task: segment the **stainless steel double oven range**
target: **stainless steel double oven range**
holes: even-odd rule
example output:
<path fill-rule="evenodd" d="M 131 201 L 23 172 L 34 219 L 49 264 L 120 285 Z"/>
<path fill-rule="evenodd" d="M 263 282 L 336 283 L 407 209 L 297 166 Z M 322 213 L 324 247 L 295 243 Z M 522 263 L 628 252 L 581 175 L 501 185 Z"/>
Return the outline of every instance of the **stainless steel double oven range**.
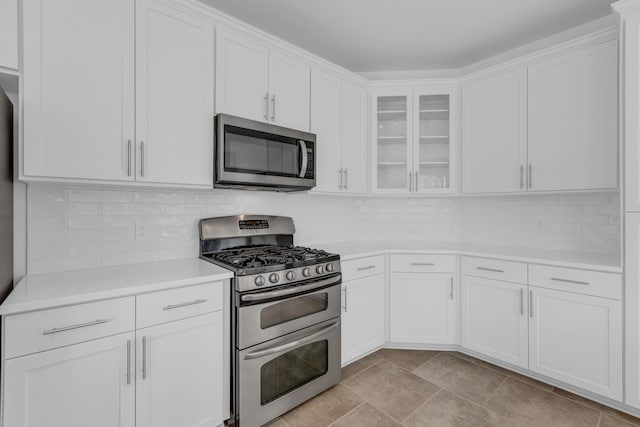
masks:
<path fill-rule="evenodd" d="M 231 270 L 235 273 L 230 294 L 231 330 L 231 416 L 229 424 L 239 427 L 256 427 L 262 425 L 339 382 L 341 374 L 340 357 L 341 272 L 339 256 L 322 251 L 293 245 L 294 224 L 292 218 L 276 216 L 240 215 L 235 216 L 201 219 L 200 224 L 200 258 Z"/>

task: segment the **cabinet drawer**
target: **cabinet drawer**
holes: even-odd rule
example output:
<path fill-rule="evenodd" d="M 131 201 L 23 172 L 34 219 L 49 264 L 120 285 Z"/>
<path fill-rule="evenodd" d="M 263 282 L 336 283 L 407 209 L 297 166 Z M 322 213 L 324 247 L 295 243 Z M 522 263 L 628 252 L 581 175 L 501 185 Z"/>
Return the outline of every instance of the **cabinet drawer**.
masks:
<path fill-rule="evenodd" d="M 344 281 L 348 281 L 370 276 L 384 273 L 384 255 L 380 255 L 341 262 L 342 280 Z"/>
<path fill-rule="evenodd" d="M 395 254 L 391 256 L 391 271 L 396 272 L 453 272 L 455 269 L 455 256 L 451 255 L 438 255 L 416 254 Z"/>
<path fill-rule="evenodd" d="M 208 283 L 139 295 L 136 298 L 136 327 L 141 328 L 215 311 L 222 310 L 223 290 L 223 282 Z"/>
<path fill-rule="evenodd" d="M 622 294 L 622 280 L 621 275 L 614 273 L 609 273 L 560 267 L 537 265 L 530 265 L 529 270 L 529 285 L 552 289 L 621 300 Z"/>
<path fill-rule="evenodd" d="M 120 333 L 135 330 L 135 308 L 134 297 L 127 297 L 33 312 L 7 316 L 5 320 L 6 344 L 6 359 L 90 340 Z"/>
<path fill-rule="evenodd" d="M 523 263 L 494 259 L 463 256 L 461 262 L 461 270 L 462 274 L 472 276 L 499 280 L 503 281 L 523 284 L 527 284 L 527 264 Z"/>

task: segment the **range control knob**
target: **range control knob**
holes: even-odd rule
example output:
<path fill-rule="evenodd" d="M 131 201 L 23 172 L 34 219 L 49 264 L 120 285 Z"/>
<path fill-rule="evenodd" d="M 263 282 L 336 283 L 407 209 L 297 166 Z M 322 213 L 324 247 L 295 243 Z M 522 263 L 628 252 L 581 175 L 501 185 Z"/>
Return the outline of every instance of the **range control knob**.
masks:
<path fill-rule="evenodd" d="M 296 273 L 294 271 L 290 271 L 286 273 L 286 279 L 292 281 L 290 280 L 294 280 L 296 277 Z"/>
<path fill-rule="evenodd" d="M 330 263 L 326 265 L 326 271 L 329 272 L 333 272 L 334 270 L 334 265 L 331 263 Z"/>
<path fill-rule="evenodd" d="M 265 280 L 263 276 L 260 275 L 255 278 L 254 283 L 258 286 L 263 286 L 265 284 Z"/>
<path fill-rule="evenodd" d="M 309 277 L 311 274 L 311 270 L 307 267 L 302 270 L 302 275 L 305 277 Z"/>
<path fill-rule="evenodd" d="M 269 281 L 272 283 L 278 283 L 280 279 L 278 274 L 277 273 L 273 273 L 269 275 Z"/>
<path fill-rule="evenodd" d="M 317 265 L 316 272 L 319 274 L 323 274 L 324 272 L 324 267 L 321 265 L 319 265 L 318 267 Z"/>

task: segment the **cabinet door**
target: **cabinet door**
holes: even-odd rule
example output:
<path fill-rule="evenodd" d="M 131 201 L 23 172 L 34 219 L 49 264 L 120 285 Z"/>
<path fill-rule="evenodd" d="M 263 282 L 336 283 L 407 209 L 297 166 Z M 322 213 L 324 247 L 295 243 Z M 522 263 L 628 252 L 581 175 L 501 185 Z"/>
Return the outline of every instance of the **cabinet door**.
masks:
<path fill-rule="evenodd" d="M 128 166 L 132 150 L 128 150 L 134 138 L 134 2 L 127 0 L 102 1 L 96 0 L 27 0 L 23 2 L 24 118 L 24 174 L 29 176 L 110 180 L 134 180 Z"/>
<path fill-rule="evenodd" d="M 384 275 L 376 275 L 343 283 L 342 344 L 342 365 L 345 365 L 384 344 L 384 331 L 385 322 L 384 309 L 384 282 Z"/>
<path fill-rule="evenodd" d="M 390 341 L 397 343 L 432 344 L 453 344 L 455 337 L 455 311 L 453 277 L 448 275 L 412 273 L 395 273 L 391 275 L 390 296 Z"/>
<path fill-rule="evenodd" d="M 462 346 L 483 354 L 523 368 L 528 368 L 528 332 L 527 287 L 523 285 L 469 276 L 462 276 L 461 295 L 462 299 L 461 310 L 461 330 Z"/>
<path fill-rule="evenodd" d="M 413 184 L 412 155 L 413 149 L 412 124 L 412 91 L 406 91 L 389 94 L 379 94 L 374 97 L 373 116 L 374 154 L 374 191 L 381 193 L 413 193 Z"/>
<path fill-rule="evenodd" d="M 365 193 L 367 188 L 367 92 L 365 88 L 343 81 L 342 86 L 342 148 L 343 190 L 350 193 Z"/>
<path fill-rule="evenodd" d="M 621 53 L 623 60 L 619 62 L 623 65 L 621 75 L 622 79 L 621 86 L 624 90 L 622 101 L 623 122 L 621 141 L 624 145 L 625 184 L 624 185 L 625 209 L 629 211 L 640 212 L 640 148 L 639 144 L 640 132 L 640 122 L 638 118 L 640 114 L 640 15 L 638 10 L 631 13 L 622 13 L 620 25 L 622 42 L 621 43 L 623 49 Z M 636 406 L 640 408 L 640 395 Z"/>
<path fill-rule="evenodd" d="M 270 100 L 269 120 L 281 126 L 307 131 L 309 130 L 310 86 L 310 66 L 274 51 L 269 51 L 269 92 Z"/>
<path fill-rule="evenodd" d="M 530 67 L 528 81 L 528 157 L 531 170 L 530 190 L 571 190 L 616 188 L 618 184 L 617 166 L 618 162 L 618 76 L 617 39 L 559 57 Z"/>
<path fill-rule="evenodd" d="M 341 80 L 326 73 L 313 69 L 311 80 L 311 132 L 316 134 L 316 184 L 315 191 L 321 191 L 336 192 L 342 190 L 341 157 Z"/>
<path fill-rule="evenodd" d="M 520 69 L 503 73 L 469 83 L 463 89 L 463 147 L 462 152 L 463 162 L 463 193 L 490 193 L 526 191 L 526 136 L 527 122 L 526 101 L 527 91 L 526 70 Z"/>
<path fill-rule="evenodd" d="M 0 67 L 18 70 L 18 0 L 0 0 Z"/>
<path fill-rule="evenodd" d="M 216 34 L 216 112 L 230 114 L 250 119 L 264 121 L 268 119 L 268 68 L 269 64 L 268 49 L 264 46 L 250 40 L 222 31 L 218 30 Z"/>
<path fill-rule="evenodd" d="M 41 427 L 135 427 L 135 400 L 133 362 L 133 332 L 131 332 L 12 359 L 5 362 L 5 390 L 11 391 L 4 394 L 4 426 Z"/>
<path fill-rule="evenodd" d="M 621 302 L 608 299 L 534 287 L 530 287 L 529 368 L 533 371 L 598 394 L 617 400 L 622 400 L 622 321 Z"/>
<path fill-rule="evenodd" d="M 626 213 L 625 218 L 625 281 L 624 285 L 625 293 L 625 323 L 625 349 L 626 403 L 640 409 L 640 291 L 639 287 L 640 279 L 640 213 Z"/>
<path fill-rule="evenodd" d="M 137 56 L 136 67 L 136 133 L 138 144 L 138 156 L 137 181 L 212 186 L 213 174 L 213 116 L 214 112 L 213 73 L 214 38 L 212 25 L 173 8 L 159 0 L 138 0 L 137 4 L 136 27 Z"/>
<path fill-rule="evenodd" d="M 136 370 L 136 427 L 213 427 L 222 424 L 222 346 L 222 312 L 218 311 L 213 313 L 142 329 L 136 331 Z"/>

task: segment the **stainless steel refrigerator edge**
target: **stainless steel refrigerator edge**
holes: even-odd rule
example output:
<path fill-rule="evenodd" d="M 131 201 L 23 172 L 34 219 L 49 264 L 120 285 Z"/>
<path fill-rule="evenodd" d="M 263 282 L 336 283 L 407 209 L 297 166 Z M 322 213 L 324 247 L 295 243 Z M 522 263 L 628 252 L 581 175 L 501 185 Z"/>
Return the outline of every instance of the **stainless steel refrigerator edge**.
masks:
<path fill-rule="evenodd" d="M 0 87 L 0 303 L 4 300 L 13 287 L 13 266 L 14 262 L 13 257 L 13 142 L 13 106 Z"/>

